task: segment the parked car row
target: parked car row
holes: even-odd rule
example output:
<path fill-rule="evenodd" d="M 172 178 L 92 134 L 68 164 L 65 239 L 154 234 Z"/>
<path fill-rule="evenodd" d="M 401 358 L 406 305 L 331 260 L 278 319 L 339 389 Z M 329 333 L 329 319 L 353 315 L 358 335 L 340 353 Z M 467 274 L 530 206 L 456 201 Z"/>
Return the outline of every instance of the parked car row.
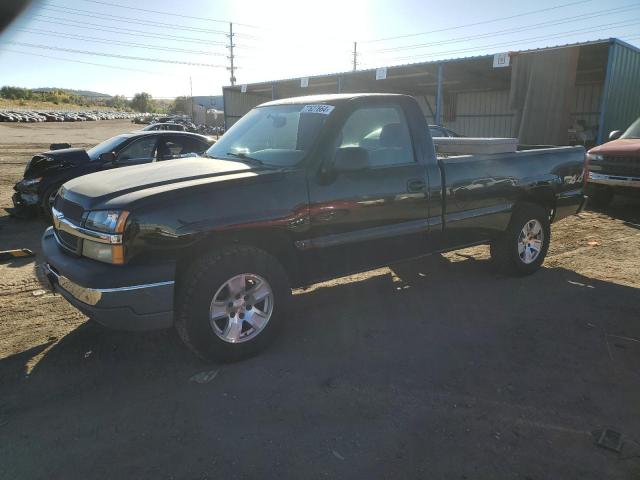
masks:
<path fill-rule="evenodd" d="M 187 115 L 169 115 L 161 116 L 149 114 L 144 114 L 136 116 L 132 119 L 132 123 L 141 124 L 148 124 L 148 127 L 145 127 L 144 130 L 155 130 L 172 129 L 180 131 L 185 131 L 207 135 L 222 135 L 224 132 L 224 127 L 220 126 L 214 126 L 202 124 L 195 124 Z"/>
<path fill-rule="evenodd" d="M 131 118 L 133 114 L 128 112 L 112 111 L 80 111 L 76 112 L 58 111 L 0 111 L 0 122 L 66 122 L 89 121 L 123 119 Z"/>

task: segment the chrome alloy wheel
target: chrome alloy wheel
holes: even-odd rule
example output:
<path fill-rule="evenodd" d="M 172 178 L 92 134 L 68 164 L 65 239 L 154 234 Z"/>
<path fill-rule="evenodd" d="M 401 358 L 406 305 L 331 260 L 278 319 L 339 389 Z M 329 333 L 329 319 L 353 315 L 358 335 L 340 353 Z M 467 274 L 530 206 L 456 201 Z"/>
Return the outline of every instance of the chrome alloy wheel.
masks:
<path fill-rule="evenodd" d="M 518 238 L 518 253 L 522 262 L 526 264 L 531 264 L 537 259 L 541 252 L 544 240 L 544 231 L 541 222 L 535 219 L 527 221 L 527 222 L 522 229 Z"/>
<path fill-rule="evenodd" d="M 266 326 L 272 316 L 274 303 L 274 296 L 271 287 L 267 281 L 259 275 L 250 273 L 244 273 L 235 276 L 228 280 L 218 289 L 213 298 L 210 307 L 210 323 L 213 330 L 219 338 L 229 343 L 239 343 L 254 339 Z"/>

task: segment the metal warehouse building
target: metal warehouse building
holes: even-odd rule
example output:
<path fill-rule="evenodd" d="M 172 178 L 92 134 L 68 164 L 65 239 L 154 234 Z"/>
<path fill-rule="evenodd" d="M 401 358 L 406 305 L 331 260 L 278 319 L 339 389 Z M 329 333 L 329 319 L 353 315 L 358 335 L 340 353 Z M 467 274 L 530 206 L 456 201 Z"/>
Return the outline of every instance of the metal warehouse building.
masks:
<path fill-rule="evenodd" d="M 616 38 L 569 45 L 472 57 L 386 67 L 382 68 L 223 87 L 225 125 L 229 127 L 253 107 L 269 100 L 297 96 L 325 93 L 381 92 L 410 94 L 418 99 L 428 123 L 442 125 L 466 136 L 497 137 L 518 137 L 521 143 L 560 145 L 572 143 L 601 143 L 611 130 L 625 128 L 640 115 L 640 50 Z"/>

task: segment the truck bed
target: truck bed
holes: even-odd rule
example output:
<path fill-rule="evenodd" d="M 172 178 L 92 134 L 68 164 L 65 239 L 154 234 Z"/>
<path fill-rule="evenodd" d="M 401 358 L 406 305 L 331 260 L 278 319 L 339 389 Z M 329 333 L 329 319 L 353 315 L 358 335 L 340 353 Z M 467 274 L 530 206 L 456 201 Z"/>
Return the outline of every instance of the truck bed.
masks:
<path fill-rule="evenodd" d="M 443 191 L 443 224 L 450 228 L 456 227 L 456 223 L 476 225 L 475 219 L 494 217 L 495 222 L 487 228 L 504 228 L 509 219 L 509 213 L 516 202 L 526 196 L 536 196 L 549 199 L 553 203 L 556 197 L 581 194 L 585 152 L 583 147 L 556 147 L 497 154 L 438 157 L 442 177 Z M 555 219 L 563 218 L 561 212 Z"/>

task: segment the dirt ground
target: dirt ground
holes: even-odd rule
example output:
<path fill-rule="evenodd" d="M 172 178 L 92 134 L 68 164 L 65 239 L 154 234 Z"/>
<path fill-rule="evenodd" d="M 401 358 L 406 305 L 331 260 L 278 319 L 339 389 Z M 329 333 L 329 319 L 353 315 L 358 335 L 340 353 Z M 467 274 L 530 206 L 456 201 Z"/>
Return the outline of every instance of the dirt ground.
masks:
<path fill-rule="evenodd" d="M 616 479 L 640 479 L 640 202 L 618 198 L 608 212 L 588 211 L 553 225 L 551 250 L 542 270 L 527 278 L 504 277 L 489 267 L 487 247 L 479 247 L 317 285 L 294 296 L 294 311 L 278 341 L 259 357 L 233 365 L 206 365 L 192 357 L 170 331 L 136 334 L 106 330 L 89 322 L 60 297 L 41 290 L 33 272 L 41 257 L 0 263 L 0 479 L 184 479 L 251 478 Z M 134 128 L 128 120 L 65 124 L 0 124 L 0 208 L 10 206 L 11 189 L 32 154 L 62 140 L 82 147 Z M 2 213 L 0 217 L 0 250 L 27 247 L 39 253 L 39 238 L 46 225 L 42 220 L 17 221 Z M 620 454 L 595 446 L 596 433 L 607 426 L 623 434 L 624 445 Z"/>

